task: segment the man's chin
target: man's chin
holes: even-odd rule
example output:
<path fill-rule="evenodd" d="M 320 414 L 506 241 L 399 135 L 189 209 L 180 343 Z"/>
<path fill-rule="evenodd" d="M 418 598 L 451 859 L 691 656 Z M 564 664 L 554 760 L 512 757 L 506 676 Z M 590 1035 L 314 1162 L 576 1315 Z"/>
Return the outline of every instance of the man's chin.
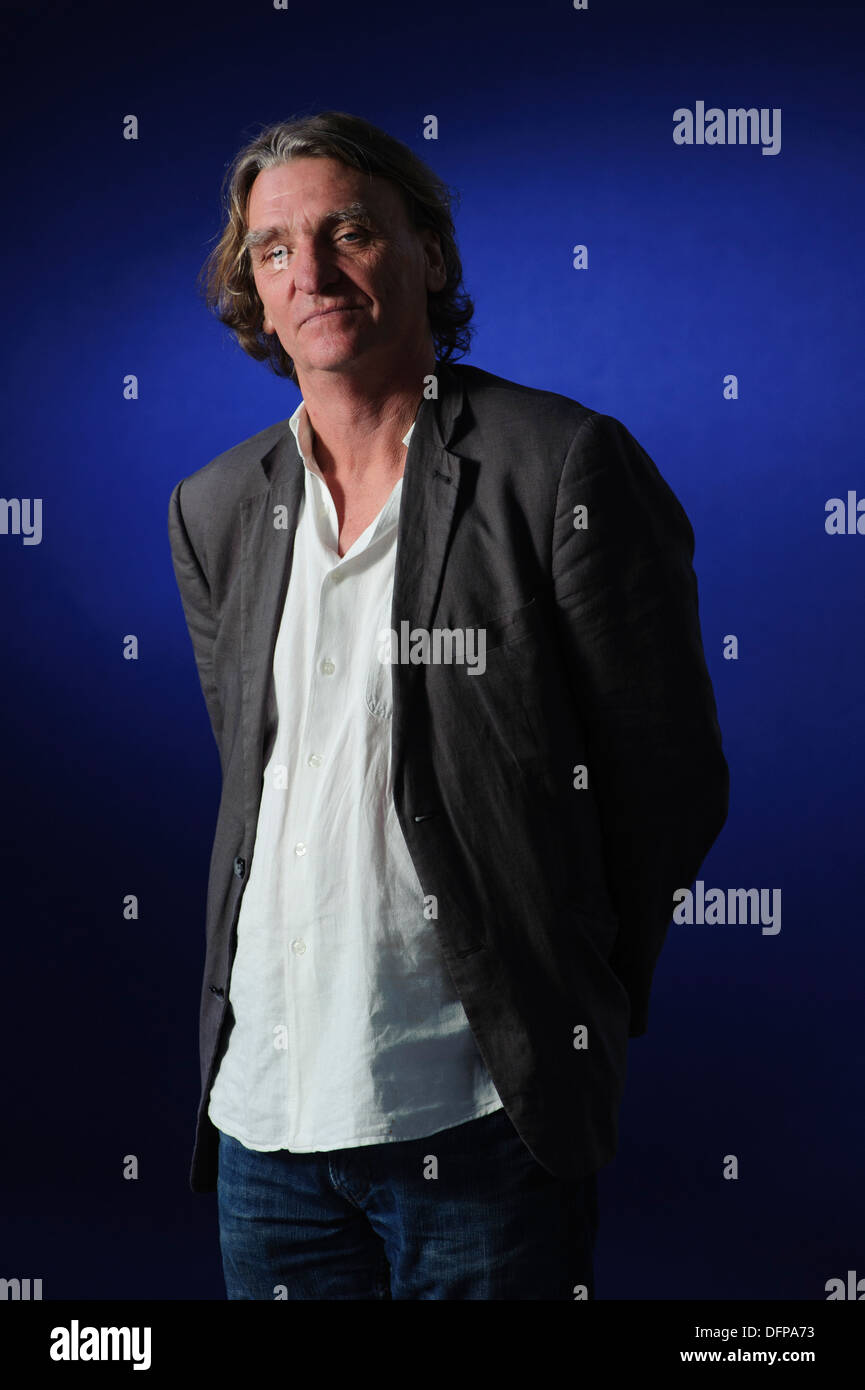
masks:
<path fill-rule="evenodd" d="M 300 371 L 349 371 L 362 364 L 366 356 L 366 347 L 356 343 L 349 344 L 332 344 L 328 346 L 322 345 L 311 352 L 307 349 L 299 363 Z"/>

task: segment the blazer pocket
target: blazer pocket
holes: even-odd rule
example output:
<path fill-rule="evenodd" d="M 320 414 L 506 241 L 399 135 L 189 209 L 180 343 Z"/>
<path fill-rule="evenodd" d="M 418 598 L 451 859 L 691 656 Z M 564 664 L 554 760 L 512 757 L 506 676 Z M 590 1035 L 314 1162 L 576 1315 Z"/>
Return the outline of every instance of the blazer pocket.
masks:
<path fill-rule="evenodd" d="M 515 641 L 527 634 L 538 630 L 543 625 L 543 610 L 535 596 L 525 604 L 505 614 L 476 625 L 477 629 L 485 631 L 485 647 L 487 651 L 493 650 Z"/>

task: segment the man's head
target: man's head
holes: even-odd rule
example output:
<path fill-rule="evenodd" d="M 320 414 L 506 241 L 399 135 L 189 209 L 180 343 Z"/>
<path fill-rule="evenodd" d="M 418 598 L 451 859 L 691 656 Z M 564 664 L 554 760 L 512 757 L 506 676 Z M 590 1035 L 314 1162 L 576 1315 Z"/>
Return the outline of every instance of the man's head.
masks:
<path fill-rule="evenodd" d="M 298 381 L 295 362 L 302 372 L 388 366 L 432 341 L 436 357 L 447 360 L 469 348 L 473 303 L 461 288 L 462 268 L 455 241 L 449 189 L 408 147 L 360 118 L 338 112 L 325 113 L 268 128 L 234 158 L 225 180 L 226 225 L 203 270 L 206 300 L 252 358 L 268 361 L 276 373 Z"/>

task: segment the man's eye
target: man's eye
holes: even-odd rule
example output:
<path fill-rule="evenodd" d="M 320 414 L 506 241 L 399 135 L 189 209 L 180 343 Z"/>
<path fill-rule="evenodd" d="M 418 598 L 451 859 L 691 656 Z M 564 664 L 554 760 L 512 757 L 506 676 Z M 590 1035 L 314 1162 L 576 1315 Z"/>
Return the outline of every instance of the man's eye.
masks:
<path fill-rule="evenodd" d="M 265 263 L 272 260 L 278 262 L 287 258 L 287 249 L 281 246 L 273 249 L 265 254 L 264 259 Z"/>

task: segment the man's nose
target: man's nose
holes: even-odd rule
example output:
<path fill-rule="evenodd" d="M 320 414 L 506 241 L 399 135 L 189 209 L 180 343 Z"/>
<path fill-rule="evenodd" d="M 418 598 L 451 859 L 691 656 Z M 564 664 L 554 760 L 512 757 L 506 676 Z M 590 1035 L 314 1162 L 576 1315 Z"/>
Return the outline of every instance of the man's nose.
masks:
<path fill-rule="evenodd" d="M 338 280 L 339 272 L 331 252 L 328 248 L 309 243 L 301 243 L 296 246 L 293 262 L 294 281 L 297 289 L 307 294 L 317 294 Z"/>

